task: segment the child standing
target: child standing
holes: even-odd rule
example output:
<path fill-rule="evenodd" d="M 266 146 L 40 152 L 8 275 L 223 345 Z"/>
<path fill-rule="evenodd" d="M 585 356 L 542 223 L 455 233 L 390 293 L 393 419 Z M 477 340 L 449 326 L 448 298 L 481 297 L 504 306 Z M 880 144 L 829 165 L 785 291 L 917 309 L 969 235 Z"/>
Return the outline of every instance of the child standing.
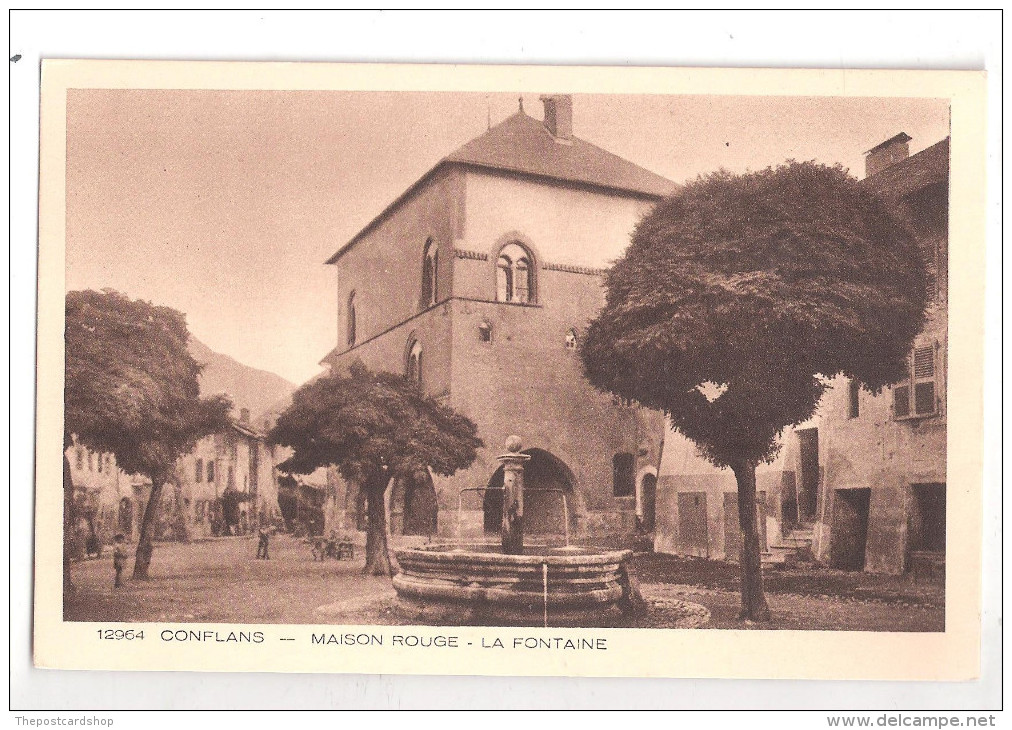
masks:
<path fill-rule="evenodd" d="M 115 535 L 114 540 L 113 562 L 115 573 L 115 578 L 114 587 L 121 587 L 122 583 L 121 575 L 126 563 L 127 553 L 125 543 L 125 536 L 121 533 Z"/>
<path fill-rule="evenodd" d="M 265 523 L 261 523 L 259 530 L 259 540 L 256 557 L 257 559 L 261 558 L 265 560 L 269 559 L 268 553 L 270 536 L 270 527 Z"/>

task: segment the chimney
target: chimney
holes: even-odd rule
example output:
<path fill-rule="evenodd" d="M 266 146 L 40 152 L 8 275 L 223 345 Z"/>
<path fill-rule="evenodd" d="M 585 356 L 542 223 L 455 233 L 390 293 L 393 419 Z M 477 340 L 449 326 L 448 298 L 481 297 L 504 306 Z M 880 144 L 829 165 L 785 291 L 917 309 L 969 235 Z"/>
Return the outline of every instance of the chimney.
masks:
<path fill-rule="evenodd" d="M 544 125 L 556 140 L 572 140 L 572 97 L 568 95 L 544 95 L 540 97 L 544 107 Z"/>
<path fill-rule="evenodd" d="M 908 143 L 912 138 L 903 131 L 893 137 L 866 151 L 865 170 L 865 177 L 869 177 L 909 157 L 909 147 Z"/>
<path fill-rule="evenodd" d="M 240 422 L 244 424 L 248 424 L 250 419 L 250 412 L 248 408 L 240 408 Z"/>

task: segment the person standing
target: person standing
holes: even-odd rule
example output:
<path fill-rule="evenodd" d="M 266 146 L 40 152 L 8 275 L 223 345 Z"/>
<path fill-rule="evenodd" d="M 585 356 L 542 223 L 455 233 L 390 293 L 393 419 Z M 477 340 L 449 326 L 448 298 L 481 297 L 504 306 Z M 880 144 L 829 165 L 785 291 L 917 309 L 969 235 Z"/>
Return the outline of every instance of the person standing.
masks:
<path fill-rule="evenodd" d="M 259 539 L 256 557 L 257 559 L 261 558 L 265 560 L 269 560 L 269 549 L 270 531 L 269 526 L 265 524 L 261 524 L 258 531 Z"/>
<path fill-rule="evenodd" d="M 125 536 L 121 533 L 117 533 L 114 538 L 113 564 L 115 572 L 114 588 L 118 588 L 122 586 L 122 573 L 126 563 L 127 553 L 125 543 Z"/>

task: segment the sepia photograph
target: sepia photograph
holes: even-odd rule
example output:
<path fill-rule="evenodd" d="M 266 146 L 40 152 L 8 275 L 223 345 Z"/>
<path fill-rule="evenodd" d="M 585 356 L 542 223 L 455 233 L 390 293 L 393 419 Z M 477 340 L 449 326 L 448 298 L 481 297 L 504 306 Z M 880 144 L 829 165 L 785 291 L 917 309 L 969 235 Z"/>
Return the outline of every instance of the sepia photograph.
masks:
<path fill-rule="evenodd" d="M 65 478 L 66 621 L 588 626 L 941 632 L 945 627 L 947 286 L 949 110 L 946 99 L 603 95 L 73 89 L 67 95 Z"/>
<path fill-rule="evenodd" d="M 950 289 L 957 323 L 973 323 L 979 192 L 979 75 L 921 72 L 710 71 L 456 67 L 54 61 L 44 64 L 36 579 L 35 663 L 48 667 L 561 675 L 934 678 L 971 676 L 979 641 L 980 490 L 976 452 L 952 444 L 979 439 L 974 327 L 949 327 Z"/>

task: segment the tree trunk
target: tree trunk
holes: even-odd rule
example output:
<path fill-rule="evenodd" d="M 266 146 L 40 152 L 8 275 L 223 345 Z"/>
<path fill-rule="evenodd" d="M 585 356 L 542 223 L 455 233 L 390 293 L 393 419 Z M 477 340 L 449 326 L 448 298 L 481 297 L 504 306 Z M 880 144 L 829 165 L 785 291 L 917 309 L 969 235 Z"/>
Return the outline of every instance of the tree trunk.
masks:
<path fill-rule="evenodd" d="M 182 483 L 177 474 L 174 474 L 172 480 L 174 492 L 174 502 L 176 511 L 174 529 L 176 534 L 176 538 L 179 542 L 186 543 L 190 543 L 190 537 L 189 526 L 186 517 L 186 511 L 182 494 L 183 490 Z"/>
<path fill-rule="evenodd" d="M 63 489 L 64 493 L 63 526 L 63 587 L 65 600 L 74 593 L 75 589 L 71 577 L 71 558 L 74 547 L 76 524 L 76 513 L 74 497 L 74 488 L 69 461 L 65 453 L 63 463 Z"/>
<path fill-rule="evenodd" d="M 149 579 L 149 567 L 153 551 L 153 544 L 157 522 L 157 514 L 160 503 L 164 479 L 160 473 L 148 475 L 152 483 L 150 495 L 143 516 L 135 556 L 133 578 L 144 580 Z"/>
<path fill-rule="evenodd" d="M 739 520 L 742 533 L 742 544 L 739 564 L 741 573 L 741 609 L 740 618 L 764 622 L 770 620 L 770 611 L 764 594 L 759 535 L 757 520 L 755 462 L 747 461 L 732 467 L 736 477 L 738 494 Z"/>
<path fill-rule="evenodd" d="M 366 482 L 367 514 L 368 518 L 367 531 L 365 574 L 384 576 L 392 576 L 392 568 L 388 552 L 387 537 L 385 498 L 386 482 L 382 478 Z"/>

